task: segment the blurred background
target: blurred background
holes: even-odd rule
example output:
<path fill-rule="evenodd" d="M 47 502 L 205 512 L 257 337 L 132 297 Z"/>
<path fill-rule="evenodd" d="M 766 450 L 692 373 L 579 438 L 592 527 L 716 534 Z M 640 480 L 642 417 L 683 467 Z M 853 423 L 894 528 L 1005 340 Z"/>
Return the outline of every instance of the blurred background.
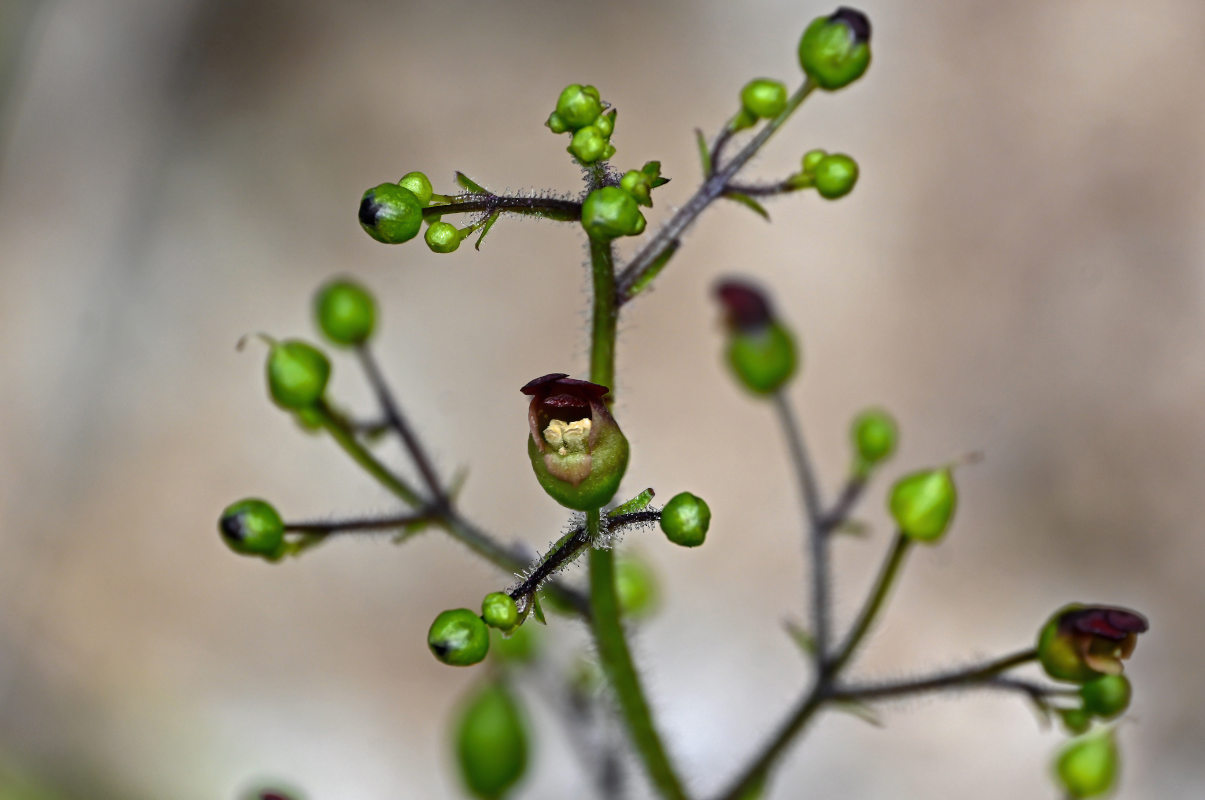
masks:
<path fill-rule="evenodd" d="M 312 800 L 458 797 L 446 727 L 457 701 L 481 674 L 438 665 L 423 641 L 432 617 L 508 582 L 437 532 L 404 545 L 350 537 L 278 566 L 232 556 L 214 530 L 220 509 L 242 495 L 266 496 L 291 520 L 394 510 L 389 498 L 323 438 L 304 435 L 265 398 L 261 347 L 234 348 L 246 332 L 313 337 L 310 295 L 329 276 L 348 273 L 375 289 L 383 307 L 378 355 L 444 475 L 468 466 L 467 514 L 504 536 L 543 549 L 566 521 L 529 475 L 524 401 L 517 388 L 538 373 L 585 370 L 588 276 L 576 226 L 503 219 L 481 251 L 434 256 L 419 242 L 391 249 L 367 238 L 354 218 L 364 188 L 421 168 L 446 192 L 458 168 L 493 189 L 579 191 L 580 176 L 543 122 L 566 82 L 594 82 L 619 110 L 616 165 L 626 169 L 657 157 L 673 182 L 660 191 L 649 223 L 663 221 L 699 182 L 692 128 L 717 131 L 749 77 L 800 78 L 794 50 L 805 23 L 831 7 L 793 2 L 384 2 L 365 0 L 0 0 L 0 798 L 236 799 L 260 781 L 280 779 Z M 860 511 L 875 533 L 837 546 L 839 619 L 854 614 L 889 538 L 882 494 L 895 474 L 982 450 L 986 460 L 958 472 L 962 498 L 957 524 L 942 547 L 917 553 L 856 673 L 900 677 L 1025 647 L 1051 611 L 1073 599 L 1140 608 L 1153 622 L 1128 669 L 1137 693 L 1122 740 L 1124 797 L 1198 798 L 1205 792 L 1202 492 L 1205 475 L 1205 129 L 1205 5 L 1195 1 L 868 2 L 876 56 L 868 77 L 848 90 L 811 99 L 745 175 L 777 180 L 813 146 L 852 153 L 863 167 L 857 191 L 833 204 L 808 193 L 773 203 L 771 227 L 735 204 L 711 208 L 657 284 L 622 319 L 616 413 L 635 447 L 625 491 L 697 492 L 715 515 L 706 547 L 685 552 L 649 530 L 624 541 L 658 570 L 664 604 L 633 641 L 669 746 L 700 793 L 723 785 L 801 692 L 807 671 L 781 624 L 806 612 L 799 506 L 770 407 L 743 395 L 720 366 L 721 333 L 709 286 L 732 271 L 763 280 L 805 343 L 806 369 L 792 391 L 832 497 L 848 464 L 847 422 L 860 407 L 883 403 L 902 422 L 902 447 Z M 1054 797 L 1047 768 L 1063 734 L 1043 729 L 1019 698 L 979 693 L 891 705 L 884 730 L 828 714 L 783 763 L 772 798 Z M 537 752 L 522 798 L 586 797 L 581 768 L 529 685 Z M 373 405 L 354 360 L 336 360 L 332 392 L 366 414 Z M 583 641 L 578 624 L 557 617 L 545 640 Z"/>

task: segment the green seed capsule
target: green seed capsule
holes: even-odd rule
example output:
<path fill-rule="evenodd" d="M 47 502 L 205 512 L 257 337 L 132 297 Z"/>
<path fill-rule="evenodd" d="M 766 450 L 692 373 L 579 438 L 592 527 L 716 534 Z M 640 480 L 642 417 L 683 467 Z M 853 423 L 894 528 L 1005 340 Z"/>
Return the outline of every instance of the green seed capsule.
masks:
<path fill-rule="evenodd" d="M 683 547 L 695 547 L 703 544 L 709 528 L 711 512 L 705 501 L 689 492 L 683 492 L 674 496 L 661 511 L 660 527 L 670 541 Z"/>
<path fill-rule="evenodd" d="M 1058 781 L 1070 798 L 1089 798 L 1101 796 L 1109 792 L 1115 783 L 1119 758 L 1113 732 L 1109 730 L 1075 739 L 1062 750 L 1055 763 L 1055 773 Z"/>
<path fill-rule="evenodd" d="M 949 467 L 939 469 L 919 471 L 901 478 L 892 488 L 889 505 L 891 513 L 902 533 L 917 541 L 934 542 L 940 539 L 948 529 L 957 505 L 957 491 Z"/>
<path fill-rule="evenodd" d="M 367 289 L 358 283 L 349 279 L 336 279 L 323 286 L 315 297 L 315 313 L 320 330 L 333 344 L 353 346 L 361 344 L 369 339 L 374 330 L 376 313 L 375 300 Z"/>
<path fill-rule="evenodd" d="M 1080 694 L 1083 700 L 1083 708 L 1087 712 L 1104 719 L 1112 719 L 1123 713 L 1129 706 L 1132 694 L 1131 684 L 1124 675 L 1106 675 L 1081 685 Z"/>
<path fill-rule="evenodd" d="M 855 418 L 851 427 L 851 436 L 858 462 L 857 471 L 863 472 L 889 457 L 895 451 L 898 434 L 896 423 L 892 417 L 884 411 L 876 409 L 869 409 L 861 413 Z"/>
<path fill-rule="evenodd" d="M 777 116 L 785 109 L 787 102 L 787 89 L 783 83 L 771 79 L 759 78 L 751 81 L 744 86 L 740 95 L 743 109 L 752 116 L 758 118 L 772 118 Z"/>
<path fill-rule="evenodd" d="M 823 89 L 834 90 L 844 87 L 861 77 L 869 66 L 871 55 L 869 46 L 870 24 L 866 16 L 857 10 L 841 7 L 832 15 L 815 19 L 806 29 L 799 44 L 798 53 L 801 66 L 811 81 Z"/>
<path fill-rule="evenodd" d="M 266 376 L 271 397 L 278 406 L 293 411 L 315 407 L 323 397 L 331 369 L 329 361 L 323 353 L 308 343 L 298 340 L 288 340 L 281 342 L 272 342 L 266 362 Z"/>
<path fill-rule="evenodd" d="M 609 143 L 605 135 L 595 125 L 587 125 L 577 130 L 573 135 L 571 143 L 567 151 L 584 164 L 590 164 L 606 157 Z"/>
<path fill-rule="evenodd" d="M 261 499 L 247 498 L 230 505 L 222 512 L 218 526 L 224 542 L 236 553 L 274 558 L 280 554 L 283 546 L 284 525 L 280 516 L 273 506 Z"/>
<path fill-rule="evenodd" d="M 643 231 L 645 226 L 645 220 L 634 197 L 620 187 L 608 186 L 593 191 L 587 196 L 582 208 L 582 224 L 590 238 L 608 240 L 627 235 L 636 235 Z"/>
<path fill-rule="evenodd" d="M 816 164 L 813 175 L 814 185 L 820 195 L 827 199 L 836 199 L 844 196 L 852 191 L 857 181 L 859 172 L 857 163 L 850 157 L 844 154 L 832 154 L 824 157 Z"/>
<path fill-rule="evenodd" d="M 528 755 L 527 725 L 516 699 L 503 683 L 493 680 L 474 692 L 467 701 L 456 725 L 456 751 L 461 776 L 470 795 L 481 800 L 500 800 L 521 779 L 526 767 Z"/>
<path fill-rule="evenodd" d="M 760 330 L 736 333 L 731 337 L 727 352 L 728 363 L 746 389 L 756 394 L 772 394 L 784 386 L 795 373 L 797 360 L 794 340 L 785 327 L 775 321 Z"/>
<path fill-rule="evenodd" d="M 489 650 L 489 630 L 483 620 L 469 609 L 460 608 L 445 611 L 438 615 L 430 627 L 428 635 L 428 646 L 437 659 L 447 664 L 455 666 L 468 666 L 478 663 L 484 659 Z"/>
<path fill-rule="evenodd" d="M 622 614 L 632 618 L 647 617 L 656 609 L 659 594 L 655 574 L 645 562 L 629 556 L 617 561 L 615 569 L 615 585 L 618 602 Z"/>
<path fill-rule="evenodd" d="M 398 181 L 398 185 L 412 192 L 423 207 L 428 206 L 433 196 L 433 187 L 429 179 L 423 172 L 413 171 L 406 174 Z"/>
<path fill-rule="evenodd" d="M 405 243 L 417 235 L 421 226 L 423 204 L 411 190 L 395 184 L 384 183 L 365 191 L 359 209 L 359 220 L 363 228 L 370 236 L 378 241 L 389 244 Z"/>
<path fill-rule="evenodd" d="M 434 252 L 444 254 L 453 252 L 458 249 L 463 237 L 459 229 L 453 224 L 441 221 L 431 223 L 425 234 L 426 245 Z"/>
<path fill-rule="evenodd" d="M 484 597 L 482 605 L 482 617 L 487 625 L 503 631 L 508 631 L 515 627 L 518 621 L 518 611 L 516 603 L 508 594 L 501 592 L 493 592 Z"/>
<path fill-rule="evenodd" d="M 598 90 L 594 86 L 575 84 L 571 84 L 564 89 L 558 99 L 555 114 L 565 129 L 574 131 L 591 124 L 601 115 L 603 108 Z"/>

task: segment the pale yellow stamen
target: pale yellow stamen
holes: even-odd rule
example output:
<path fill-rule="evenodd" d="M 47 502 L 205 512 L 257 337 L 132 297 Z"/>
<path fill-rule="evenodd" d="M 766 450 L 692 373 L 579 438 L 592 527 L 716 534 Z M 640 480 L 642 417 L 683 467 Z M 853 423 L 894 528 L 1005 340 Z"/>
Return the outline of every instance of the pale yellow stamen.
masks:
<path fill-rule="evenodd" d="M 548 444 L 557 449 L 558 454 L 564 456 L 571 452 L 584 452 L 587 446 L 587 442 L 591 428 L 591 420 L 587 418 L 568 423 L 557 419 L 552 419 L 543 432 L 543 437 Z"/>

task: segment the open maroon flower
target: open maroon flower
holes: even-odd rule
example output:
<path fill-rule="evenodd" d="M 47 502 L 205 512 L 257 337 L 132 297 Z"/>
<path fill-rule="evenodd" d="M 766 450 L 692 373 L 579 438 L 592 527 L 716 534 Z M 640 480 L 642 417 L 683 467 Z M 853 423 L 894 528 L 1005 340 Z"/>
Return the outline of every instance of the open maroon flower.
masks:
<path fill-rule="evenodd" d="M 1118 675 L 1123 671 L 1122 661 L 1129 658 L 1135 648 L 1138 634 L 1145 632 L 1148 628 L 1147 620 L 1136 612 L 1122 608 L 1073 604 L 1062 609 L 1050 618 L 1040 633 L 1038 645 L 1039 658 L 1048 675 L 1056 679 L 1078 682 L 1094 679 L 1102 675 Z"/>
<path fill-rule="evenodd" d="M 528 414 L 530 434 L 528 448 L 534 471 L 543 488 L 557 501 L 571 508 L 585 510 L 600 508 L 612 498 L 626 469 L 629 452 L 628 442 L 604 403 L 609 388 L 591 382 L 570 378 L 564 373 L 552 373 L 532 380 L 521 388 L 522 393 L 531 397 Z"/>

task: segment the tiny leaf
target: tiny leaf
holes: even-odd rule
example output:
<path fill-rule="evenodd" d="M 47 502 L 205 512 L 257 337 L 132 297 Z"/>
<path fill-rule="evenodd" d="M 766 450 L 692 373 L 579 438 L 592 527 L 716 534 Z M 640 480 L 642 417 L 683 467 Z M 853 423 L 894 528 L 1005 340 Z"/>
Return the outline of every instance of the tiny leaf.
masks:
<path fill-rule="evenodd" d="M 870 533 L 870 526 L 865 521 L 851 518 L 844 521 L 837 527 L 833 531 L 833 533 L 859 538 L 865 538 Z"/>
<path fill-rule="evenodd" d="M 608 512 L 608 517 L 614 517 L 625 514 L 633 513 L 645 509 L 656 495 L 652 488 L 648 488 L 633 498 Z"/>
<path fill-rule="evenodd" d="M 884 727 L 883 722 L 874 709 L 862 702 L 854 700 L 842 700 L 831 703 L 834 710 L 846 713 L 858 718 L 876 727 Z"/>
<path fill-rule="evenodd" d="M 788 633 L 805 654 L 812 658 L 816 655 L 816 643 L 812 635 L 795 621 L 789 619 L 783 622 Z"/>
<path fill-rule="evenodd" d="M 753 198 L 745 194 L 737 192 L 727 192 L 723 196 L 745 206 L 760 216 L 768 222 L 770 221 L 770 217 L 766 209 L 757 201 Z"/>
<path fill-rule="evenodd" d="M 537 593 L 532 595 L 532 612 L 536 620 L 542 625 L 546 625 L 546 619 L 540 603 L 539 594 Z"/>
<path fill-rule="evenodd" d="M 491 193 L 480 185 L 475 182 L 462 172 L 456 171 L 456 182 L 471 193 L 489 195 Z"/>
<path fill-rule="evenodd" d="M 711 176 L 713 166 L 709 147 L 701 129 L 695 129 L 702 169 L 705 177 Z"/>
<path fill-rule="evenodd" d="M 479 251 L 486 235 L 499 218 L 500 212 L 493 213 L 481 228 L 480 233 L 474 245 L 475 249 Z"/>

